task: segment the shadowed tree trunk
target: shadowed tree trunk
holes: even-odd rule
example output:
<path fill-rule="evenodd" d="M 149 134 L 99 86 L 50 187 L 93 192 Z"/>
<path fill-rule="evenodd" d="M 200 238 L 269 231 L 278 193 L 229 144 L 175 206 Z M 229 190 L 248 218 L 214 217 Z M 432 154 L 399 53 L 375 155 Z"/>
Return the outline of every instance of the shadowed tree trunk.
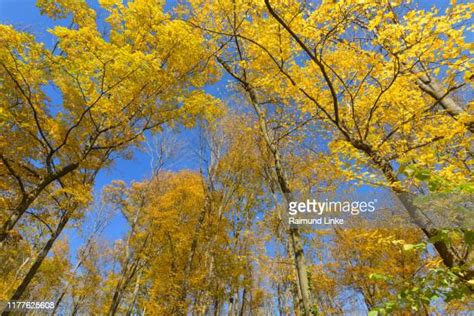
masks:
<path fill-rule="evenodd" d="M 30 268 L 20 284 L 16 289 L 14 293 L 10 298 L 9 301 L 15 301 L 20 299 L 23 295 L 26 289 L 30 283 L 37 272 L 42 263 L 47 256 L 52 247 L 71 217 L 73 211 L 67 211 L 61 218 L 57 226 L 55 231 L 53 232 L 48 240 L 39 253 L 35 260 L 33 264 Z M 12 313 L 4 310 L 1 316 L 9 315 Z"/>

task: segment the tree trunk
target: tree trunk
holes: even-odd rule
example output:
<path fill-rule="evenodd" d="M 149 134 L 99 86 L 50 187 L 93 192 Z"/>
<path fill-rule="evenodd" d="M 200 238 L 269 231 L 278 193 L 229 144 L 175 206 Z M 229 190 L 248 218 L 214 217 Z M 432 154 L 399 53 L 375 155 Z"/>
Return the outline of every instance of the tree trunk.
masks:
<path fill-rule="evenodd" d="M 20 299 L 24 293 L 27 287 L 30 283 L 37 272 L 39 268 L 51 249 L 54 243 L 59 236 L 69 220 L 71 216 L 72 212 L 68 212 L 63 215 L 56 229 L 39 253 L 35 261 L 23 279 L 21 283 L 17 288 L 14 293 L 8 301 L 15 301 Z M 1 316 L 9 315 L 12 313 L 4 310 Z"/>
<path fill-rule="evenodd" d="M 301 305 L 303 301 L 301 289 L 298 280 L 298 273 L 295 265 L 294 264 L 295 282 L 292 282 L 290 290 L 292 295 L 294 312 L 295 316 L 299 316 L 301 313 L 302 307 Z M 281 208 L 278 208 L 278 218 L 283 224 L 286 233 L 291 236 L 289 229 L 286 228 L 288 221 L 288 212 L 281 212 Z M 286 249 L 289 260 L 295 258 L 295 254 L 293 244 L 293 240 L 289 237 L 286 243 Z M 275 205 L 278 205 L 278 200 L 275 195 L 273 188 L 271 188 L 273 200 L 275 201 Z"/>
<path fill-rule="evenodd" d="M 303 308 L 302 305 L 303 301 L 302 294 L 300 286 L 300 284 L 298 281 L 298 273 L 295 264 L 294 269 L 295 277 L 295 281 L 292 285 L 290 290 L 291 290 L 292 295 L 293 299 L 294 309 L 295 316 L 299 316 L 300 315 Z M 292 238 L 290 237 L 287 243 L 287 250 L 289 258 L 295 258 L 295 255 Z M 290 236 L 290 234 L 288 231 L 288 235 Z"/>
<path fill-rule="evenodd" d="M 259 105 L 256 101 L 256 97 L 250 89 L 248 89 L 255 110 L 258 116 L 260 129 L 267 145 L 273 156 L 277 181 L 288 209 L 289 203 L 295 201 L 293 194 L 290 188 L 286 173 L 282 164 L 279 150 L 275 143 L 271 140 L 264 114 Z M 296 226 L 289 227 L 289 234 L 294 254 L 294 261 L 297 273 L 297 278 L 298 286 L 301 292 L 301 298 L 305 316 L 310 315 L 312 306 L 310 297 L 309 284 L 307 273 L 302 240 L 299 230 Z M 289 210 L 287 209 L 287 215 Z"/>
<path fill-rule="evenodd" d="M 466 113 L 466 111 L 453 99 L 445 92 L 441 85 L 427 75 L 421 72 L 415 73 L 418 75 L 417 84 L 420 88 L 422 90 L 428 94 L 438 102 L 448 114 L 454 118 L 461 114 Z M 474 133 L 474 122 L 467 122 L 466 126 L 471 133 Z"/>
<path fill-rule="evenodd" d="M 229 300 L 228 312 L 228 316 L 234 316 L 235 314 L 235 298 L 233 293 Z"/>
<path fill-rule="evenodd" d="M 198 240 L 204 223 L 206 211 L 211 207 L 210 205 L 211 201 L 208 193 L 206 192 L 205 200 L 205 204 L 199 215 L 198 221 L 196 225 L 191 243 L 191 245 L 185 267 L 184 274 L 184 280 L 182 285 L 181 294 L 181 301 L 185 303 L 188 292 L 188 279 L 193 267 L 193 263 L 198 244 Z M 180 311 L 179 314 L 187 315 L 187 311 Z"/>
<path fill-rule="evenodd" d="M 137 277 L 134 291 L 133 295 L 133 299 L 130 305 L 128 310 L 127 315 L 133 315 L 133 310 L 135 307 L 137 302 L 140 286 L 141 273 L 139 273 Z"/>
<path fill-rule="evenodd" d="M 239 316 L 243 316 L 245 315 L 246 303 L 246 288 L 244 288 L 242 294 L 242 302 L 239 314 Z"/>
<path fill-rule="evenodd" d="M 414 222 L 424 233 L 429 238 L 439 235 L 439 231 L 432 222 L 420 208 L 415 205 L 413 194 L 407 191 L 393 187 L 391 189 L 394 194 L 395 194 Z M 370 146 L 361 142 L 352 141 L 353 146 L 367 154 L 382 173 L 390 184 L 394 184 L 398 182 L 398 178 L 389 162 L 384 160 L 375 153 Z M 450 268 L 463 265 L 466 263 L 456 259 L 457 257 L 451 248 L 447 245 L 445 241 L 440 240 L 432 243 L 446 266 Z M 472 277 L 474 271 L 469 270 L 464 278 L 468 280 Z"/>
<path fill-rule="evenodd" d="M 244 89 L 249 97 L 252 105 L 258 117 L 259 127 L 265 142 L 272 155 L 277 181 L 287 207 L 288 208 L 290 202 L 295 201 L 293 194 L 290 188 L 286 173 L 282 164 L 279 148 L 270 135 L 265 117 L 265 114 L 261 108 L 254 90 L 247 81 L 247 77 L 245 69 L 240 77 L 221 59 L 217 58 L 218 61 L 230 75 L 237 79 Z M 289 230 L 290 239 L 294 250 L 294 261 L 297 272 L 297 277 L 298 285 L 301 291 L 302 303 L 304 310 L 304 315 L 306 316 L 311 314 L 312 305 L 310 296 L 309 285 L 305 262 L 303 245 L 298 227 L 291 227 Z"/>
<path fill-rule="evenodd" d="M 116 312 L 119 306 L 125 290 L 128 286 L 133 278 L 139 270 L 140 264 L 140 257 L 133 259 L 131 266 L 130 261 L 126 263 L 125 269 L 116 287 L 112 300 L 111 305 L 107 314 L 110 315 L 115 315 Z M 150 235 L 147 234 L 140 250 L 139 251 L 143 251 L 147 243 L 148 239 Z"/>

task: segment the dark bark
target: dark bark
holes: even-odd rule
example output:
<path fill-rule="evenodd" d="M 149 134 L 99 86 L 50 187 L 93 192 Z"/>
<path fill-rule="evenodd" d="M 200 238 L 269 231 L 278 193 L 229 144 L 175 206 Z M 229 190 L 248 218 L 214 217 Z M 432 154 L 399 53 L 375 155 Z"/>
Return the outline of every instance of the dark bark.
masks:
<path fill-rule="evenodd" d="M 11 301 L 15 301 L 20 299 L 44 260 L 46 258 L 54 243 L 59 236 L 71 217 L 72 212 L 66 212 L 61 219 L 56 229 L 39 253 L 35 261 L 25 276 L 20 284 L 17 288 L 14 293 L 9 300 Z M 10 315 L 11 312 L 3 311 L 1 316 Z"/>

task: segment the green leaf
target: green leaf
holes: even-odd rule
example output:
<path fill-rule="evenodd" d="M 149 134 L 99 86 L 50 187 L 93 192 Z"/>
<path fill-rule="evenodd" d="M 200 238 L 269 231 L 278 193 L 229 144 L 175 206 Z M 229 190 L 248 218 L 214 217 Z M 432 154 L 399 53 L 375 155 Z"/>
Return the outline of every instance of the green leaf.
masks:
<path fill-rule="evenodd" d="M 412 166 L 408 166 L 404 168 L 402 172 L 403 173 L 409 177 L 413 176 L 415 173 L 415 171 L 413 167 Z"/>
<path fill-rule="evenodd" d="M 449 230 L 444 229 L 444 230 L 439 231 L 438 234 L 430 238 L 429 240 L 431 243 L 435 243 L 439 241 L 449 242 Z"/>
<path fill-rule="evenodd" d="M 474 185 L 469 183 L 465 184 L 463 184 L 458 188 L 462 191 L 469 193 L 474 193 Z"/>
<path fill-rule="evenodd" d="M 474 231 L 470 230 L 464 232 L 464 240 L 466 243 L 466 244 L 470 245 L 470 246 L 474 244 Z"/>
<path fill-rule="evenodd" d="M 403 245 L 403 249 L 404 251 L 408 251 L 416 249 L 425 249 L 426 247 L 427 246 L 423 243 L 418 243 L 420 244 L 407 244 Z"/>
<path fill-rule="evenodd" d="M 432 191 L 438 191 L 442 186 L 442 182 L 438 179 L 433 179 L 429 181 L 428 186 L 429 190 Z"/>
<path fill-rule="evenodd" d="M 369 275 L 369 279 L 372 280 L 384 280 L 384 281 L 389 279 L 389 277 L 381 274 L 376 273 L 372 273 Z"/>
<path fill-rule="evenodd" d="M 415 175 L 416 178 L 422 181 L 425 181 L 429 179 L 430 177 L 430 172 L 431 171 L 424 169 L 417 171 Z"/>

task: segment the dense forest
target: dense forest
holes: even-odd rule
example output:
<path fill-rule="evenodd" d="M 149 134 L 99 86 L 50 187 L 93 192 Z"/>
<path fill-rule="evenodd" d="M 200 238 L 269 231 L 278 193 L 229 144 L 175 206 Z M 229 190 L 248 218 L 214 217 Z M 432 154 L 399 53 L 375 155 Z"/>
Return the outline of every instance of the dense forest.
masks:
<path fill-rule="evenodd" d="M 355 0 L 184 0 L 167 2 L 160 0 L 37 0 L 34 10 L 50 23 L 45 30 L 26 18 L 21 25 L 10 22 L 3 12 L 0 27 L 0 303 L 4 316 L 20 312 L 13 302 L 29 302 L 20 308 L 29 314 L 82 315 L 398 315 L 471 314 L 474 310 L 474 222 L 474 188 L 473 18 L 474 3 L 467 1 Z M 322 221 L 309 224 L 304 221 L 326 213 L 332 204 L 337 208 Z M 321 212 L 309 211 L 309 206 L 321 207 Z M 350 212 L 340 210 L 346 201 Z"/>

